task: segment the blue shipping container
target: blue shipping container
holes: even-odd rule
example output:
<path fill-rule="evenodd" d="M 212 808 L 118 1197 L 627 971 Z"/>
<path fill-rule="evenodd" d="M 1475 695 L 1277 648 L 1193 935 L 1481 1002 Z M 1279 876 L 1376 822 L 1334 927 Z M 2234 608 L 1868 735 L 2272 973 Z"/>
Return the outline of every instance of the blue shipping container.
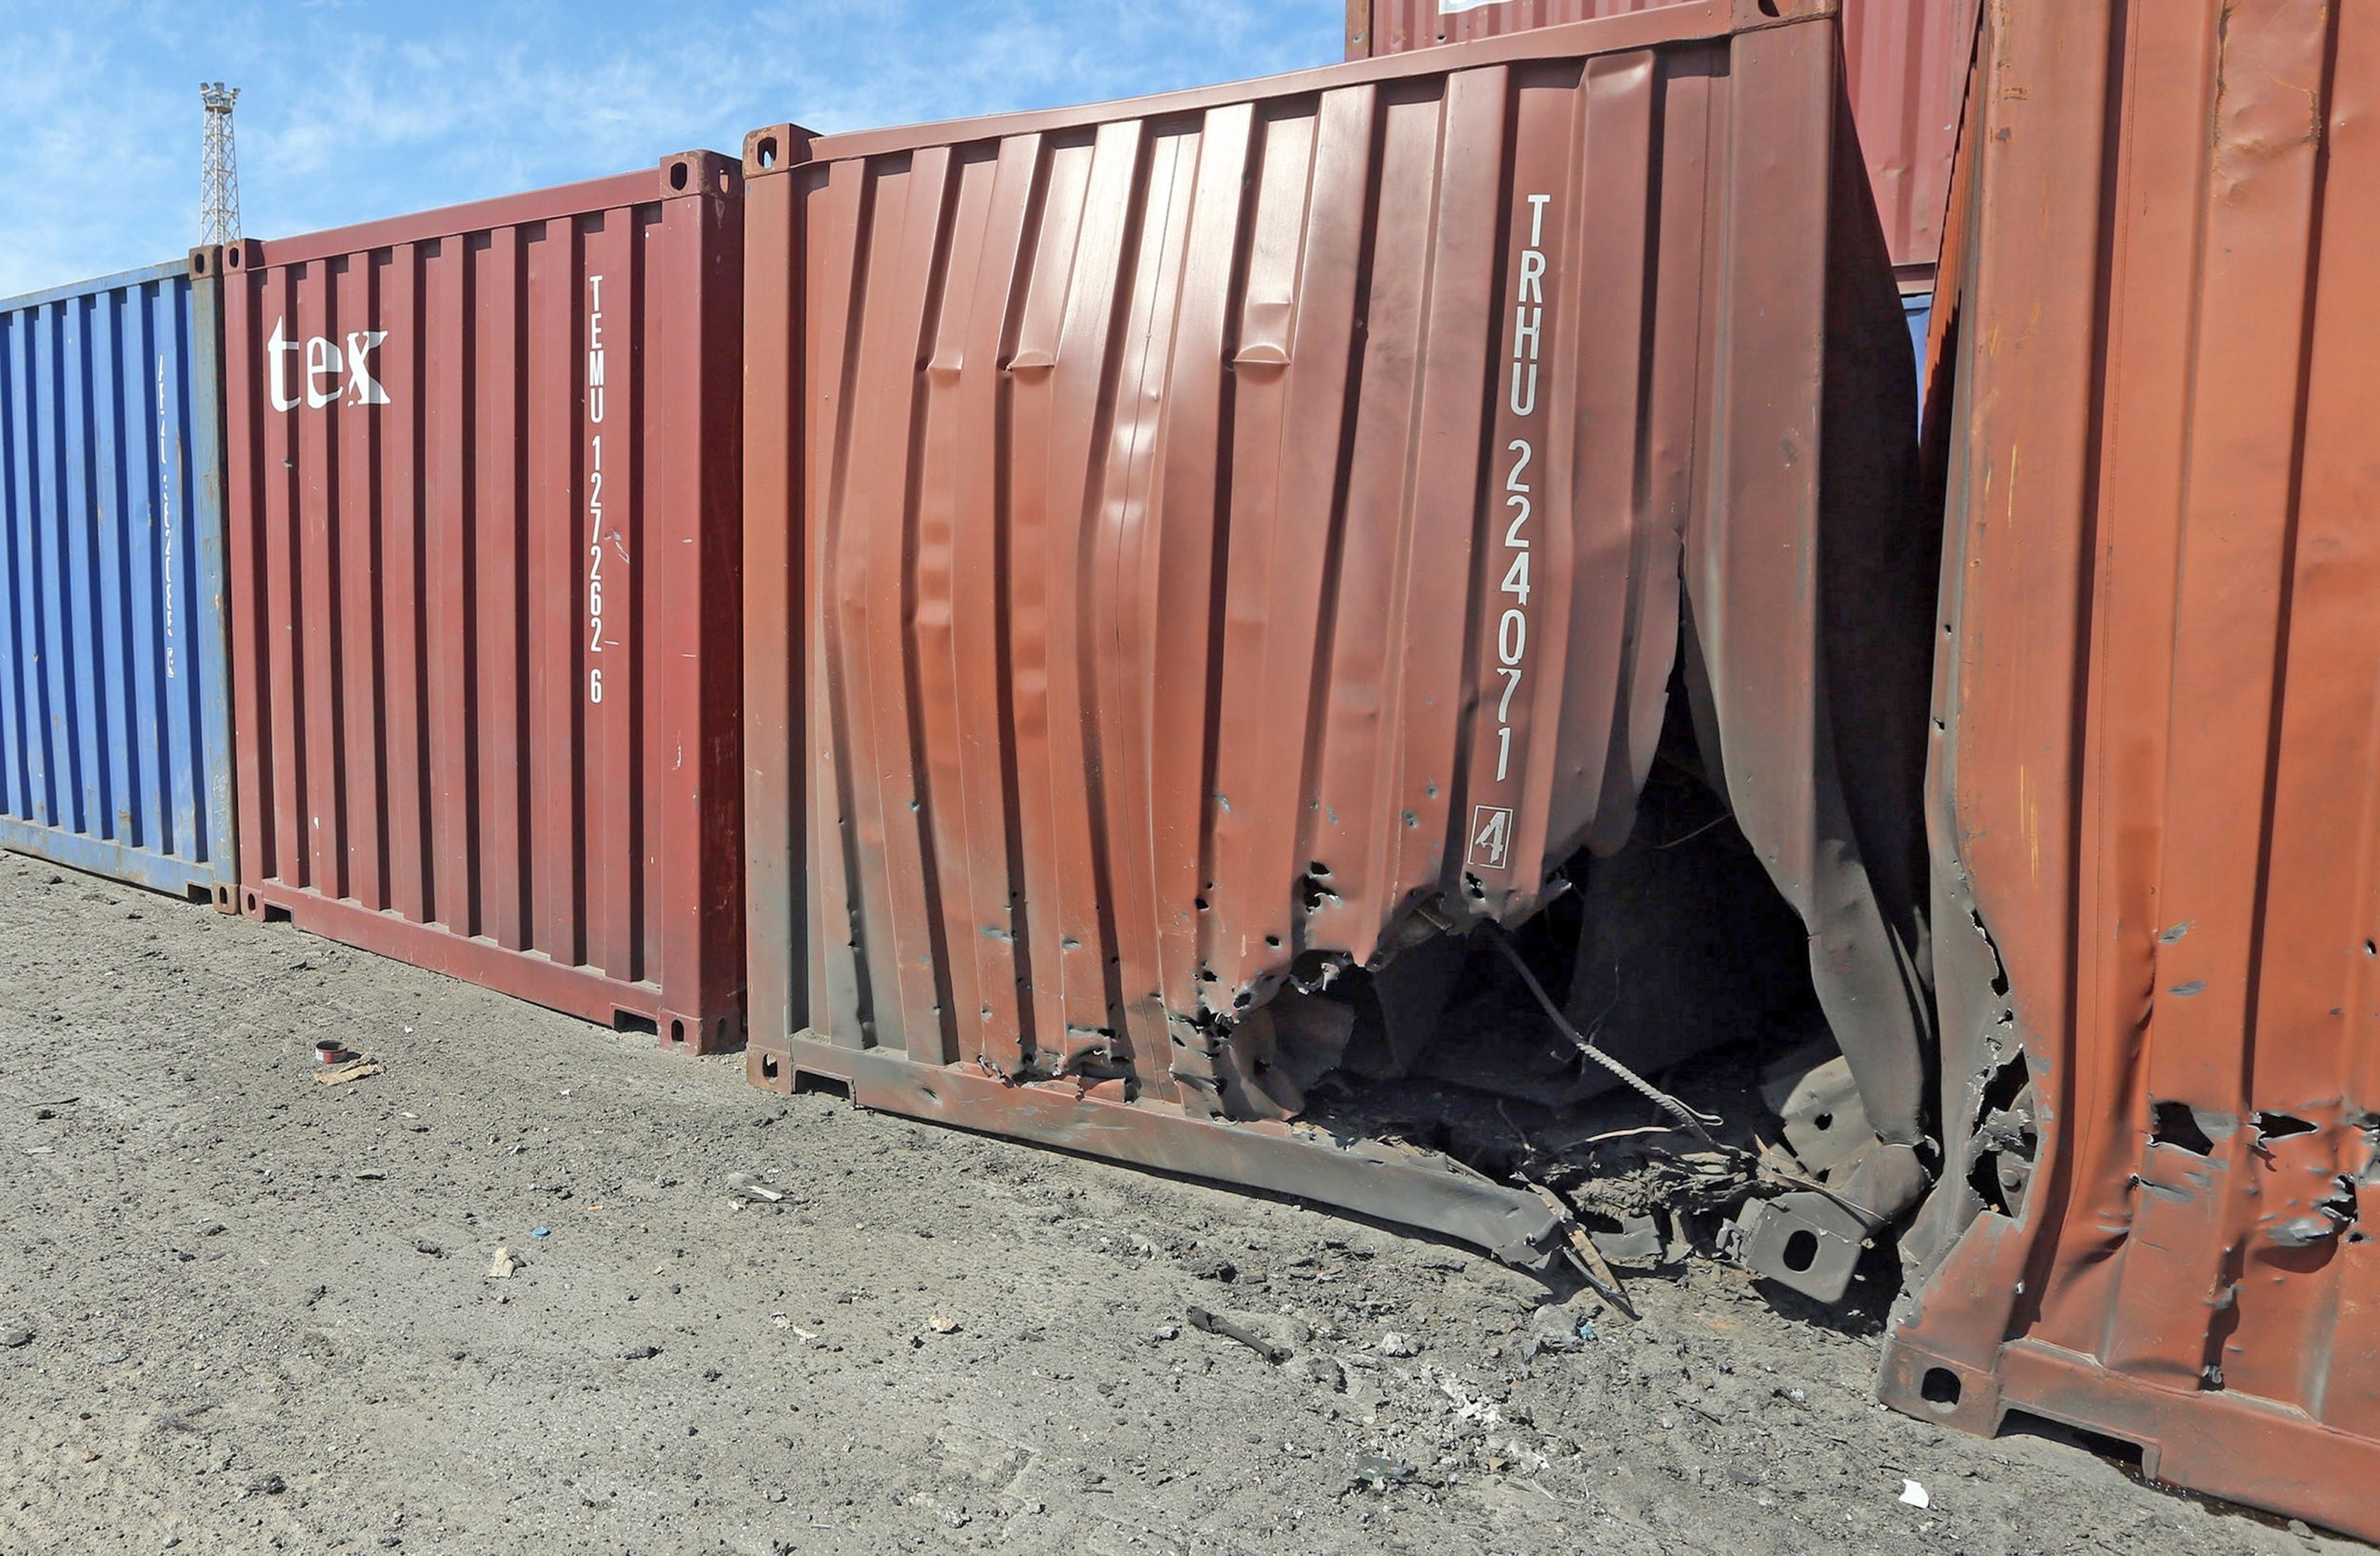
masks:
<path fill-rule="evenodd" d="M 215 249 L 198 249 L 184 261 L 0 301 L 0 846 L 230 908 L 235 872 L 223 550 L 219 290 Z"/>

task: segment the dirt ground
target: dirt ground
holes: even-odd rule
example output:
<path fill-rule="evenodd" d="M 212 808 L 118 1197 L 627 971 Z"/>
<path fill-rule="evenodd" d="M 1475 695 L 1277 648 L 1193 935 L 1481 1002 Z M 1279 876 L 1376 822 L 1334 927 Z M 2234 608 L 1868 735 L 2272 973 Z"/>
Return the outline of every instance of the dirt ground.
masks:
<path fill-rule="evenodd" d="M 2118 1462 L 2044 1433 L 1977 1443 L 1874 1404 L 1875 1307 L 1829 1327 L 1710 1263 L 1635 1279 L 1636 1323 L 1450 1247 L 1313 1211 L 745 1087 L 739 1061 L 695 1061 L 366 953 L 0 855 L 0 1555 L 129 1551 L 779 1552 L 1558 1552 L 2290 1553 L 2364 1548 L 2143 1484 Z M 385 1073 L 335 1088 L 318 1085 L 310 1046 L 327 1035 L 384 1059 Z M 1283 1363 L 1186 1323 L 1197 1305 L 1291 1349 Z M 509 1280 L 488 1278 L 499 1247 L 526 1263 Z M 744 1173 L 782 1200 L 738 1193 Z"/>

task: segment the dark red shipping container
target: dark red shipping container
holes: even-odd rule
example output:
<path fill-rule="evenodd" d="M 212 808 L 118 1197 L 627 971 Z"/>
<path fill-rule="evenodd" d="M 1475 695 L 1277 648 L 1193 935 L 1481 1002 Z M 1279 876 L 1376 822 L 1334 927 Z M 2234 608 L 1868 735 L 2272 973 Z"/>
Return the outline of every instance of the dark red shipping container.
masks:
<path fill-rule="evenodd" d="M 742 1041 L 743 939 L 740 697 L 742 174 L 727 158 L 690 151 L 636 173 L 296 238 L 235 245 L 225 255 L 228 493 L 237 790 L 244 908 L 616 1027 L 653 1026 L 664 1043 L 706 1052 Z"/>

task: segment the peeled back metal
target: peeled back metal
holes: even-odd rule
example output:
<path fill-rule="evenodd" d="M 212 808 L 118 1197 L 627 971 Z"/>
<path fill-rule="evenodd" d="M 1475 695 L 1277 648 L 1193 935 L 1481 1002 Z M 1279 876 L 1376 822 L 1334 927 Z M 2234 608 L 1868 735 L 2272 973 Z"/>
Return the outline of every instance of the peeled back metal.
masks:
<path fill-rule="evenodd" d="M 1339 1141 L 1266 1112 L 1259 1084 L 1279 995 L 1467 923 L 1527 918 L 1547 899 L 1549 866 L 1626 839 L 1659 731 L 1683 617 L 1741 825 L 1815 935 L 1812 964 L 1894 1166 L 1914 1164 L 1922 1072 L 1915 799 L 1921 743 L 1886 734 L 1841 753 L 1843 733 L 1921 726 L 1934 555 L 1906 526 L 1914 426 L 1904 324 L 1854 147 L 1835 128 L 1838 53 L 1831 5 L 1779 22 L 1754 0 L 1714 0 L 1465 47 L 1123 104 L 813 140 L 785 126 L 748 138 L 747 685 L 754 1080 L 787 1088 L 803 1073 L 850 1083 L 861 1102 L 1320 1199 L 1527 1256 L 1556 1235 L 1543 1204 L 1428 1153 Z"/>
<path fill-rule="evenodd" d="M 217 250 L 202 248 L 185 260 L 0 302 L 0 846 L 228 908 L 233 878 L 231 751 L 225 633 Z"/>
<path fill-rule="evenodd" d="M 1937 312 L 1928 453 L 1949 498 L 1933 789 L 1946 1168 L 1903 1245 L 1914 1292 L 1888 1344 L 1883 1397 L 1914 1415 L 1985 1433 L 2024 1413 L 2132 1442 L 2153 1477 L 2380 1540 L 2380 476 L 2370 427 L 2380 309 L 2370 272 L 2380 221 L 2380 10 L 2311 0 L 2078 0 L 1990 7 Z"/>
<path fill-rule="evenodd" d="M 245 908 L 605 1023 L 654 1027 L 665 1043 L 704 1052 L 735 1045 L 742 1026 L 739 431 L 742 173 L 723 157 L 694 151 L 646 171 L 290 240 L 234 245 L 226 257 L 233 661 Z"/>
<path fill-rule="evenodd" d="M 1894 263 L 1911 283 L 1923 286 L 1935 262 L 1979 0 L 1843 0 L 1841 14 L 1848 94 Z M 1537 28 L 1655 9 L 1676 0 L 1348 0 L 1347 53 L 1352 59 L 1505 35 Z"/>

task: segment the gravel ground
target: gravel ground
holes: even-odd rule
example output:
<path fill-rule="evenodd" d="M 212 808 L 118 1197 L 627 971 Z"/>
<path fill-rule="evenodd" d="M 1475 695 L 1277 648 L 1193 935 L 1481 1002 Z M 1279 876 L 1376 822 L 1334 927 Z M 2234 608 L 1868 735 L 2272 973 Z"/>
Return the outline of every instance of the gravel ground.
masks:
<path fill-rule="evenodd" d="M 1728 1268 L 1700 1264 L 1635 1279 L 1636 1323 L 1457 1249 L 1348 1219 L 744 1087 L 739 1061 L 696 1061 L 370 955 L 10 856 L 0 860 L 0 1552 L 545 1551 L 1558 1552 L 2290 1553 L 2364 1548 L 2143 1484 L 2119 1463 L 2047 1434 L 1971 1441 L 1877 1406 L 1874 1317 L 1818 1323 Z M 327 1035 L 381 1058 L 385 1073 L 334 1088 L 319 1085 L 309 1047 Z M 1186 1323 L 1197 1305 L 1290 1349 L 1283 1363 Z M 489 1278 L 500 1247 L 524 1263 L 507 1280 Z M 782 1200 L 737 1192 L 741 1173 Z"/>

